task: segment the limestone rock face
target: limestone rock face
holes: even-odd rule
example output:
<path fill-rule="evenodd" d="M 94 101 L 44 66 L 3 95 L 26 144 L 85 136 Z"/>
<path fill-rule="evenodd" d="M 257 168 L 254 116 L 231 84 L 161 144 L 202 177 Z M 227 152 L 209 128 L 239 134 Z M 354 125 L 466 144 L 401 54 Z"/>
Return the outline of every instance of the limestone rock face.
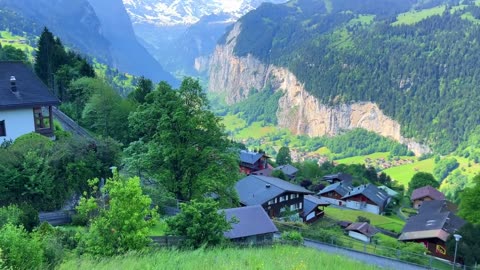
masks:
<path fill-rule="evenodd" d="M 393 139 L 405 145 L 418 156 L 431 151 L 428 147 L 416 142 L 412 139 L 404 138 L 401 134 L 401 124 L 384 114 L 377 104 L 370 102 L 362 102 L 348 103 L 331 106 L 322 103 L 306 91 L 304 85 L 298 80 L 294 74 L 285 68 L 264 64 L 251 55 L 244 57 L 238 57 L 234 55 L 234 50 L 236 39 L 241 30 L 241 26 L 238 22 L 229 34 L 225 45 L 219 45 L 212 56 L 209 65 L 209 91 L 220 93 L 224 96 L 228 104 L 233 104 L 247 98 L 251 88 L 262 90 L 269 83 L 275 91 L 282 91 L 283 95 L 279 101 L 279 108 L 277 112 L 278 123 L 279 127 L 288 128 L 292 133 L 313 136 L 335 136 L 343 131 L 358 128 L 362 128 Z"/>

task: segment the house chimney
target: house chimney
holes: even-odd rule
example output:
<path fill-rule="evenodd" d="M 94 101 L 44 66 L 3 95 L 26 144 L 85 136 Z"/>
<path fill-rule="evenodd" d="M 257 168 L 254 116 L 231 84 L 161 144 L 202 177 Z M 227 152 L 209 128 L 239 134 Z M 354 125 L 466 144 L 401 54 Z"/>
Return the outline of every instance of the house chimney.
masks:
<path fill-rule="evenodd" d="M 266 188 L 270 188 L 272 186 L 270 184 L 266 184 Z"/>
<path fill-rule="evenodd" d="M 16 80 L 15 76 L 12 76 L 10 77 L 11 91 L 15 93 L 16 92 L 17 92 Z"/>

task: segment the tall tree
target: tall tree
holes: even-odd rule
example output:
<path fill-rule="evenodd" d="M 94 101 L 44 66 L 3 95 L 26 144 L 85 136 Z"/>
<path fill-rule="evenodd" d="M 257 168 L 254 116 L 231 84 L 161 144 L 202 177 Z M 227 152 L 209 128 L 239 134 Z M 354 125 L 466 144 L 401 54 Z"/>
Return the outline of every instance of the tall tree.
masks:
<path fill-rule="evenodd" d="M 277 165 L 282 165 L 291 164 L 292 162 L 291 154 L 290 153 L 290 149 L 286 146 L 284 146 L 280 148 L 276 157 L 276 161 Z"/>
<path fill-rule="evenodd" d="M 460 194 L 460 204 L 459 209 L 460 207 L 459 215 L 461 216 L 471 223 L 480 225 L 480 207 L 479 203 L 480 199 L 480 174 L 475 176 L 473 180 L 474 185 L 473 187 L 465 188 Z"/>
<path fill-rule="evenodd" d="M 202 199 L 206 196 L 217 194 L 223 205 L 229 205 L 237 201 L 234 184 L 238 178 L 238 166 L 235 152 L 229 150 L 230 144 L 218 117 L 208 110 L 208 101 L 200 86 L 199 82 L 190 78 L 185 78 L 179 90 L 175 92 L 167 83 L 160 83 L 157 90 L 147 95 L 146 100 L 129 118 L 131 130 L 136 133 L 136 137 L 146 145 L 142 148 L 134 147 L 130 148 L 129 152 L 135 152 L 135 149 L 148 149 L 146 153 L 137 156 L 143 157 L 142 166 L 146 174 L 156 179 L 180 200 L 189 201 L 193 199 Z"/>
<path fill-rule="evenodd" d="M 410 195 L 415 189 L 430 185 L 431 186 L 435 188 L 438 188 L 440 184 L 439 183 L 433 176 L 432 174 L 424 172 L 417 172 L 412 178 L 408 185 L 408 191 Z"/>
<path fill-rule="evenodd" d="M 145 99 L 148 94 L 153 91 L 154 88 L 153 83 L 151 80 L 146 78 L 142 76 L 139 80 L 137 86 L 134 91 L 129 94 L 128 98 L 133 100 L 138 103 L 141 104 L 145 102 Z"/>
<path fill-rule="evenodd" d="M 480 262 L 480 224 L 475 224 L 467 223 L 456 233 L 461 234 L 462 238 L 458 244 L 458 252 L 457 250 L 458 258 L 462 259 L 465 265 L 470 266 L 474 266 Z M 453 235 L 450 235 L 447 241 L 447 247 L 449 251 L 449 254 L 454 254 L 456 242 Z"/>

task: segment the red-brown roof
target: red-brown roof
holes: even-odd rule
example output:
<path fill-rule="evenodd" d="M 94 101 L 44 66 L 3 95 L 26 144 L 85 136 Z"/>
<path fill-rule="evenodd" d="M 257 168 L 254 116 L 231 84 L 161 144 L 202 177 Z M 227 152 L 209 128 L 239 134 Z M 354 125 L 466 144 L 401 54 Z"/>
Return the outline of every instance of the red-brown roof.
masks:
<path fill-rule="evenodd" d="M 441 192 L 431 186 L 427 186 L 420 188 L 416 189 L 412 192 L 411 199 L 412 201 L 428 197 L 432 198 L 434 200 L 445 200 L 445 195 Z"/>
<path fill-rule="evenodd" d="M 368 223 L 366 222 L 357 222 L 349 225 L 346 229 L 348 231 L 355 231 L 362 234 L 367 236 L 370 237 L 374 235 L 379 232 L 377 229 Z"/>

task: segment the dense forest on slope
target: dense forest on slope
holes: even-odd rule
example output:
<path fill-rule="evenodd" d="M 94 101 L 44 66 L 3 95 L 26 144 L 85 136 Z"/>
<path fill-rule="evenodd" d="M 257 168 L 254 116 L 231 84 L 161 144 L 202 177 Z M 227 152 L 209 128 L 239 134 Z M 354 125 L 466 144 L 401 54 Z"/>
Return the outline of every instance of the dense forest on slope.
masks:
<path fill-rule="evenodd" d="M 473 1 L 395 1 L 389 0 L 360 2 L 351 0 L 334 1 L 300 0 L 281 5 L 265 4 L 255 11 L 248 14 L 241 19 L 242 31 L 238 37 L 235 50 L 238 56 L 253 55 L 265 62 L 287 67 L 304 83 L 308 91 L 327 104 L 334 104 L 357 101 L 370 101 L 378 103 L 381 109 L 402 124 L 402 135 L 413 137 L 432 146 L 441 153 L 452 152 L 462 142 L 466 140 L 478 123 L 480 113 L 476 108 L 480 98 L 477 85 L 480 79 L 479 59 L 480 7 Z"/>

